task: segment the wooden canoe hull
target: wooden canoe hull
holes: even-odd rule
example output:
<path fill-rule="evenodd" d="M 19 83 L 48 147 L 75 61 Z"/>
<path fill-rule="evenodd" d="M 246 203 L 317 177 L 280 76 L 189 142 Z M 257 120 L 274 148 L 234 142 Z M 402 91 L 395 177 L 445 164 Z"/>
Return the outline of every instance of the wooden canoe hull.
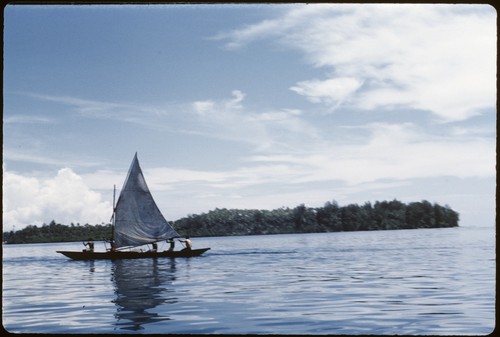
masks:
<path fill-rule="evenodd" d="M 105 260 L 128 259 L 151 258 L 161 258 L 166 257 L 170 258 L 183 257 L 192 257 L 199 256 L 211 248 L 203 248 L 201 249 L 184 250 L 169 252 L 170 251 L 156 252 L 152 252 L 148 251 L 144 252 L 130 251 L 100 252 L 78 251 L 56 251 L 74 260 Z"/>

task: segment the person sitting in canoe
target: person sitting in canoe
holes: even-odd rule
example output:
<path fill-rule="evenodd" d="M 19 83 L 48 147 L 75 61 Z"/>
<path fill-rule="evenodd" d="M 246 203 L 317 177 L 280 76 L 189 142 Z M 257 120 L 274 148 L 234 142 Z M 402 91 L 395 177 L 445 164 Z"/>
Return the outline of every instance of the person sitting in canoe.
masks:
<path fill-rule="evenodd" d="M 116 247 L 115 243 L 113 239 L 106 240 L 107 243 L 110 243 L 110 248 L 108 249 L 107 250 L 111 252 L 115 252 L 116 251 Z"/>
<path fill-rule="evenodd" d="M 186 247 L 180 251 L 188 250 L 191 250 L 192 248 L 192 244 L 189 238 L 189 236 L 185 236 L 185 240 L 183 240 L 179 239 L 180 242 L 185 244 Z"/>
<path fill-rule="evenodd" d="M 168 251 L 170 252 L 174 251 L 175 247 L 175 242 L 174 238 L 170 238 L 165 241 L 170 244 Z"/>
<path fill-rule="evenodd" d="M 152 250 L 151 248 L 150 252 L 157 252 L 158 247 L 157 242 L 153 242 L 152 245 Z"/>
<path fill-rule="evenodd" d="M 92 238 L 90 238 L 89 237 L 88 242 L 84 243 L 83 244 L 89 248 L 84 250 L 84 251 L 90 252 L 94 252 L 94 243 Z"/>

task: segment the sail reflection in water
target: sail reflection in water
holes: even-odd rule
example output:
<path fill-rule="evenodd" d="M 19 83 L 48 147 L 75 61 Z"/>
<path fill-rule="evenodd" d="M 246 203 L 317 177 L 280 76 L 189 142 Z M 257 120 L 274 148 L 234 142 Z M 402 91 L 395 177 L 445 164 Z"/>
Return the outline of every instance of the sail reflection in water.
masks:
<path fill-rule="evenodd" d="M 140 259 L 136 260 L 115 260 L 113 266 L 112 278 L 115 288 L 116 299 L 113 301 L 117 307 L 117 311 L 115 315 L 117 320 L 115 329 L 133 330 L 135 331 L 144 329 L 143 325 L 166 320 L 170 320 L 170 318 L 154 311 L 157 306 L 165 304 L 173 304 L 177 302 L 176 298 L 171 296 L 173 291 L 168 289 L 168 285 L 175 279 L 175 259 L 164 259 L 160 262 L 156 259 Z"/>

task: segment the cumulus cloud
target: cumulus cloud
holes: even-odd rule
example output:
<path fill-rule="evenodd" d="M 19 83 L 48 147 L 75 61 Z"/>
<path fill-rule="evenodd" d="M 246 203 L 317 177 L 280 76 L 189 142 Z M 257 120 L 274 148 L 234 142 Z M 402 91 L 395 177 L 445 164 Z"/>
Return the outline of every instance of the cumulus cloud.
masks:
<path fill-rule="evenodd" d="M 479 113 L 481 109 L 494 107 L 496 100 L 496 13 L 493 7 L 486 5 L 419 5 L 375 4 L 361 5 L 331 4 L 294 5 L 277 17 L 219 35 L 218 39 L 225 39 L 232 49 L 262 39 L 273 39 L 290 48 L 301 50 L 312 66 L 326 69 L 325 79 L 303 80 L 290 88 L 314 102 L 325 104 L 330 108 L 343 104 L 357 108 L 370 110 L 404 106 L 415 109 L 431 111 L 443 121 L 464 120 Z"/>
<path fill-rule="evenodd" d="M 100 194 L 90 189 L 84 182 L 81 177 L 68 168 L 63 168 L 57 172 L 56 176 L 48 178 L 37 178 L 18 174 L 4 170 L 3 175 L 3 220 L 4 230 L 10 229 L 15 225 L 17 230 L 29 224 L 36 225 L 43 223 L 48 223 L 53 220 L 64 224 L 77 223 L 83 223 L 95 224 L 109 221 L 112 207 L 110 203 L 102 201 Z"/>

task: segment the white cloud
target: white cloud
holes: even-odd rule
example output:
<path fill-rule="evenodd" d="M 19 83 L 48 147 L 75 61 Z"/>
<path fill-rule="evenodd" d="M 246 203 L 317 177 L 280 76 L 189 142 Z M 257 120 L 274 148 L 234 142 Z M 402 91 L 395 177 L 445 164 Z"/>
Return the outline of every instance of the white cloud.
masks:
<path fill-rule="evenodd" d="M 233 99 L 226 102 L 225 107 L 227 109 L 238 109 L 242 107 L 241 103 L 244 99 L 246 96 L 246 94 L 245 94 L 239 90 L 233 90 L 232 93 Z"/>
<path fill-rule="evenodd" d="M 425 118 L 411 115 L 413 109 L 431 111 L 445 122 L 468 119 L 485 107 L 494 108 L 496 96 L 496 15 L 491 7 L 467 5 L 307 5 L 297 4 L 270 11 L 282 15 L 217 36 L 234 49 L 265 39 L 301 52 L 310 66 L 316 68 L 313 75 L 283 84 L 283 90 L 288 89 L 310 102 L 331 112 L 345 107 L 380 112 L 376 117 L 413 123 L 363 123 L 374 120 L 374 114 L 312 114 L 303 106 L 299 109 L 279 101 L 279 96 L 269 105 L 283 108 L 253 110 L 244 91 L 234 90 L 225 97 L 154 105 L 131 102 L 132 96 L 121 102 L 109 102 L 69 96 L 28 94 L 41 100 L 64 105 L 44 113 L 52 119 L 34 116 L 9 116 L 4 121 L 14 139 L 4 152 L 4 161 L 15 162 L 16 169 L 43 170 L 45 166 L 81 168 L 88 173 L 77 175 L 67 168 L 48 178 L 26 173 L 21 174 L 4 170 L 4 225 L 48 222 L 54 219 L 60 222 L 98 223 L 110 220 L 111 182 L 122 182 L 127 171 L 114 171 L 80 150 L 77 156 L 59 151 L 61 142 L 46 143 L 53 136 L 64 139 L 68 129 L 60 127 L 60 133 L 47 129 L 46 138 L 36 136 L 42 147 L 19 146 L 18 139 L 29 136 L 28 123 L 42 127 L 49 123 L 65 123 L 53 111 L 69 111 L 98 122 L 108 119 L 144 126 L 147 130 L 134 129 L 139 136 L 130 138 L 125 124 L 118 125 L 124 135 L 113 134 L 113 144 L 144 146 L 150 153 L 164 151 L 154 162 L 176 163 L 184 168 L 162 167 L 144 168 L 147 182 L 160 208 L 183 216 L 178 210 L 193 213 L 217 207 L 251 207 L 270 208 L 312 201 L 319 204 L 334 197 L 346 201 L 355 193 L 365 198 L 364 192 L 394 189 L 394 197 L 406 193 L 406 186 L 420 178 L 422 190 L 427 189 L 429 180 L 491 178 L 495 176 L 495 155 L 494 128 L 489 129 L 483 120 L 473 119 L 460 123 L 431 124 L 429 132 L 416 125 Z M 213 149 L 210 140 L 189 136 L 194 134 L 217 139 L 215 155 L 228 154 L 214 165 L 209 151 L 201 158 L 185 159 L 188 153 L 183 146 Z M 87 138 L 93 123 L 87 123 L 71 140 L 79 142 Z M 212 171 L 191 169 L 190 164 L 200 167 L 205 162 L 221 169 Z M 396 107 L 408 113 L 397 115 L 381 111 Z M 115 152 L 100 155 L 116 163 Z M 173 136 L 152 130 L 179 133 Z M 104 202 L 97 191 L 101 192 L 109 202 Z M 149 131 L 153 138 L 140 136 Z M 40 149 L 50 149 L 45 156 Z M 102 152 L 114 148 L 103 146 Z"/>
<path fill-rule="evenodd" d="M 318 129 L 304 120 L 300 118 L 301 111 L 296 109 L 288 109 L 264 111 L 250 111 L 243 104 L 246 94 L 238 90 L 233 90 L 231 99 L 195 101 L 191 104 L 192 114 L 198 119 L 191 121 L 190 128 L 185 132 L 226 140 L 242 142 L 252 144 L 259 150 L 281 149 L 292 148 L 299 144 L 318 137 Z"/>
<path fill-rule="evenodd" d="M 233 170 L 219 171 L 212 171 L 181 169 L 170 168 L 166 167 L 160 168 L 146 169 L 145 174 L 150 178 L 146 178 L 151 189 L 161 190 L 168 189 L 183 188 L 187 184 L 191 185 L 190 190 L 196 190 L 196 185 L 200 186 L 203 188 L 207 187 L 211 189 L 237 189 L 248 186 L 262 185 L 268 183 L 285 183 L 299 173 L 288 165 L 278 164 L 268 164 L 264 165 L 241 167 Z"/>
<path fill-rule="evenodd" d="M 193 105 L 195 112 L 201 115 L 205 115 L 213 111 L 215 107 L 215 103 L 213 101 L 209 100 L 205 101 L 197 101 L 193 103 Z"/>
<path fill-rule="evenodd" d="M 20 115 L 16 115 L 14 116 L 10 116 L 3 119 L 4 124 L 49 124 L 54 123 L 54 120 L 50 118 L 38 116 Z"/>
<path fill-rule="evenodd" d="M 477 138 L 456 139 L 455 137 L 433 136 L 428 134 L 409 123 L 405 124 L 373 123 L 366 127 L 372 134 L 364 144 L 338 144 L 306 154 L 268 155 L 261 155 L 253 157 L 254 161 L 261 162 L 275 163 L 294 165 L 297 169 L 297 174 L 289 179 L 289 183 L 302 183 L 341 180 L 351 184 L 356 184 L 372 182 L 382 179 L 399 179 L 429 178 L 444 176 L 453 176 L 462 178 L 473 177 L 493 177 L 495 173 L 495 143 L 493 139 Z"/>
<path fill-rule="evenodd" d="M 324 147 L 318 147 L 314 150 L 290 152 L 286 154 L 261 154 L 248 157 L 244 164 L 234 169 L 217 171 L 182 169 L 163 167 L 144 169 L 148 184 L 154 195 L 163 194 L 169 208 L 177 209 L 187 209 L 185 205 L 181 205 L 176 201 L 194 198 L 193 207 L 260 207 L 265 208 L 266 201 L 270 207 L 290 205 L 291 201 L 320 203 L 329 200 L 334 196 L 338 199 L 356 192 L 390 189 L 408 184 L 415 179 L 429 179 L 447 177 L 456 177 L 460 179 L 481 178 L 490 178 L 495 176 L 495 143 L 493 138 L 483 138 L 471 136 L 466 138 L 456 138 L 454 128 L 448 133 L 433 135 L 411 123 L 396 124 L 386 123 L 373 123 L 359 128 L 364 129 L 368 134 L 363 142 L 356 144 L 330 144 Z"/>
<path fill-rule="evenodd" d="M 157 107 L 146 104 L 134 103 L 129 103 L 125 102 L 121 103 L 101 101 L 92 100 L 69 96 L 58 96 L 29 93 L 28 96 L 42 100 L 70 106 L 74 111 L 87 118 L 106 119 L 111 119 L 155 128 L 159 127 L 157 118 L 166 114 L 167 107 Z"/>
<path fill-rule="evenodd" d="M 3 175 L 3 222 L 4 230 L 10 230 L 14 225 L 18 229 L 30 224 L 48 223 L 52 220 L 65 224 L 80 222 L 84 223 L 95 224 L 109 221 L 112 210 L 111 203 L 102 201 L 100 194 L 89 189 L 80 176 L 67 167 L 59 170 L 56 176 L 48 178 L 38 178 L 21 175 L 4 170 Z"/>
<path fill-rule="evenodd" d="M 19 150 L 13 151 L 7 148 L 3 153 L 3 157 L 4 161 L 12 161 L 30 163 L 40 165 L 46 165 L 50 166 L 63 167 L 67 165 L 71 161 L 71 166 L 86 167 L 98 166 L 103 163 L 94 160 L 86 156 L 81 154 L 73 156 L 63 156 L 57 153 L 51 153 L 48 155 L 43 155 L 36 151 L 38 149 L 27 149 L 22 152 Z"/>
<path fill-rule="evenodd" d="M 325 143 L 312 149 L 283 152 L 264 152 L 247 157 L 235 169 L 217 170 L 200 170 L 165 167 L 145 167 L 144 171 L 148 185 L 156 201 L 169 220 L 174 220 L 187 214 L 207 211 L 216 207 L 265 208 L 275 208 L 283 205 L 293 207 L 300 203 L 319 206 L 325 201 L 333 199 L 349 203 L 352 195 L 368 197 L 409 184 L 416 179 L 425 179 L 453 177 L 461 179 L 491 179 L 495 174 L 495 137 L 484 137 L 482 128 L 462 138 L 463 130 L 450 127 L 439 135 L 433 134 L 411 123 L 373 123 L 365 126 L 352 126 L 368 133 L 362 140 L 355 143 Z M 76 222 L 92 224 L 110 220 L 111 203 L 102 201 L 101 195 L 94 190 L 110 190 L 109 181 L 122 181 L 125 172 L 118 173 L 110 170 L 101 170 L 80 176 L 68 168 L 60 169 L 55 177 L 41 178 L 20 175 L 4 170 L 4 207 L 3 220 L 6 228 L 55 220 L 64 223 Z M 252 116 L 256 123 L 270 123 L 300 116 L 299 111 L 282 111 Z M 399 197 L 396 193 L 389 197 Z"/>
<path fill-rule="evenodd" d="M 323 103 L 331 108 L 335 108 L 341 104 L 349 97 L 353 95 L 362 85 L 362 81 L 355 78 L 347 77 L 342 77 L 338 78 L 334 78 L 322 81 L 317 79 L 313 80 L 300 82 L 295 86 L 294 86 L 289 89 L 307 97 L 312 103 Z"/>
<path fill-rule="evenodd" d="M 239 90 L 232 90 L 232 99 L 227 99 L 217 102 L 213 100 L 195 101 L 192 105 L 196 113 L 202 116 L 206 116 L 210 115 L 213 117 L 217 118 L 226 116 L 228 113 L 232 113 L 234 110 L 238 110 L 242 108 L 242 102 L 246 95 Z"/>
<path fill-rule="evenodd" d="M 479 113 L 481 109 L 495 106 L 496 98 L 496 13 L 493 7 L 486 5 L 409 5 L 387 4 L 378 5 L 311 4 L 307 5 L 294 5 L 281 16 L 217 36 L 227 40 L 232 47 L 242 46 L 255 40 L 272 38 L 290 48 L 301 50 L 313 66 L 327 69 L 326 79 L 302 80 L 290 89 L 305 96 L 311 101 L 325 104 L 330 108 L 340 103 L 358 108 L 371 110 L 399 106 L 431 111 L 443 121 L 464 120 Z"/>

